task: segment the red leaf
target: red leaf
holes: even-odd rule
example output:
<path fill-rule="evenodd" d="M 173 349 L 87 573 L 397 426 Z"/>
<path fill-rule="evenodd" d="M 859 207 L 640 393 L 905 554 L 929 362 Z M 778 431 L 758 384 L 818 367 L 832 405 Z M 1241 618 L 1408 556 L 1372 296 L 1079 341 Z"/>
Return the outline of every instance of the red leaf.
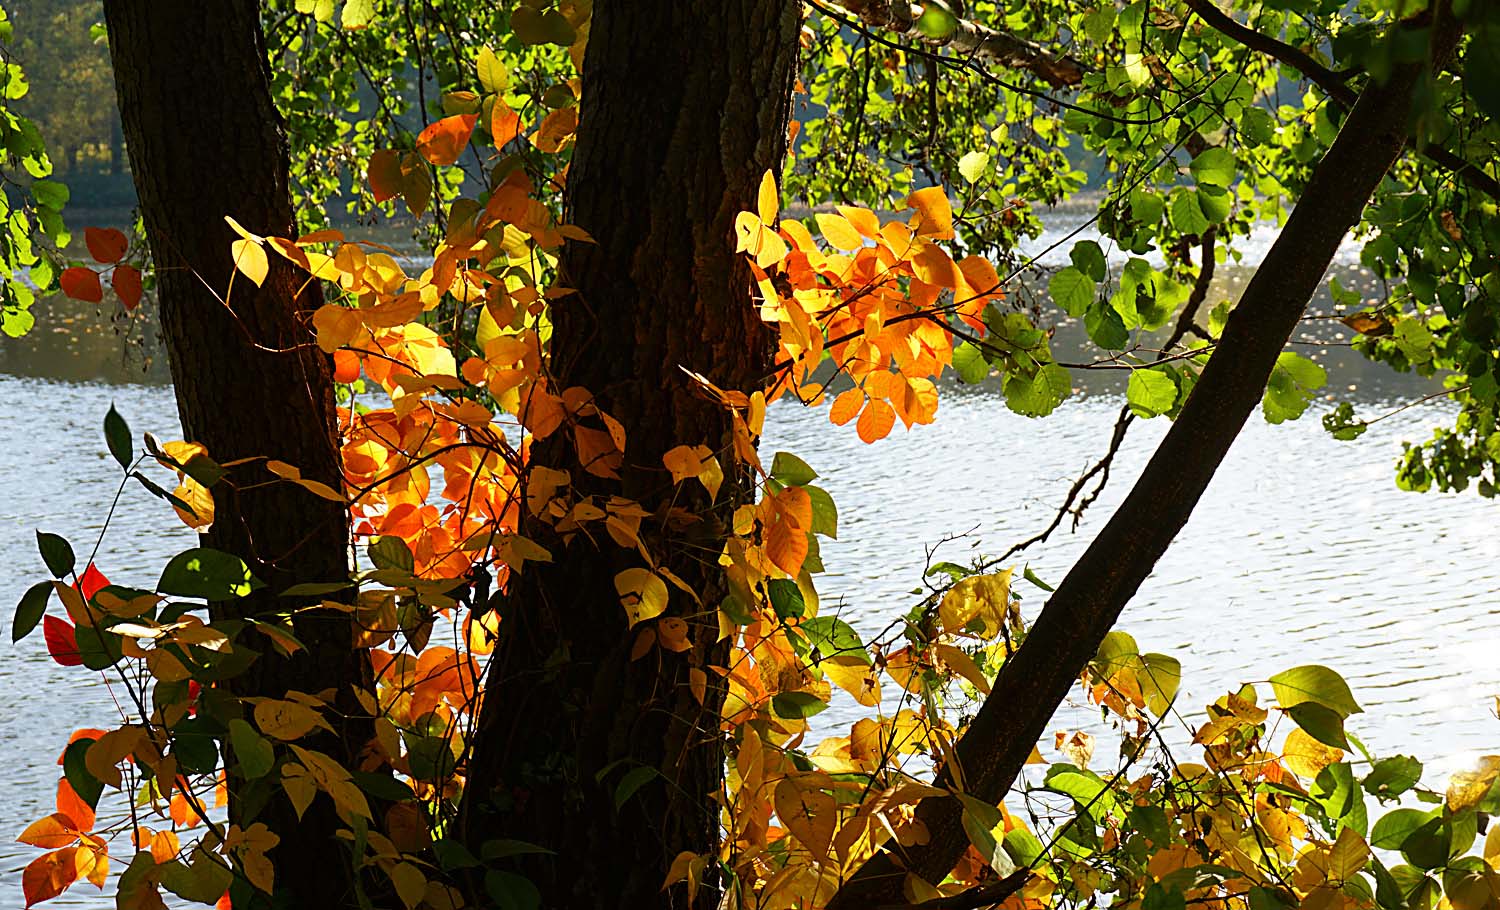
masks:
<path fill-rule="evenodd" d="M 71 298 L 88 302 L 98 303 L 102 301 L 103 293 L 98 273 L 86 267 L 71 267 L 63 271 L 60 277 L 60 286 L 64 294 Z"/>
<path fill-rule="evenodd" d="M 115 293 L 127 310 L 132 310 L 138 305 L 142 295 L 142 278 L 139 269 L 129 264 L 121 263 L 115 267 L 112 277 L 112 286 Z"/>
<path fill-rule="evenodd" d="M 81 653 L 77 646 L 74 626 L 64 620 L 48 615 L 43 619 L 44 636 L 48 650 L 54 661 L 63 666 L 77 666 L 82 665 Z"/>
<path fill-rule="evenodd" d="M 85 601 L 90 601 L 97 592 L 110 584 L 108 578 L 96 567 L 94 563 L 90 562 L 75 587 L 83 597 Z"/>
<path fill-rule="evenodd" d="M 111 228 L 103 229 L 91 227 L 85 227 L 85 243 L 92 257 L 100 263 L 117 263 L 124 257 L 128 246 L 128 239 L 121 231 Z"/>
<path fill-rule="evenodd" d="M 444 166 L 455 164 L 467 145 L 477 120 L 477 115 L 468 114 L 446 117 L 427 126 L 419 135 L 416 142 L 416 150 L 433 165 Z"/>

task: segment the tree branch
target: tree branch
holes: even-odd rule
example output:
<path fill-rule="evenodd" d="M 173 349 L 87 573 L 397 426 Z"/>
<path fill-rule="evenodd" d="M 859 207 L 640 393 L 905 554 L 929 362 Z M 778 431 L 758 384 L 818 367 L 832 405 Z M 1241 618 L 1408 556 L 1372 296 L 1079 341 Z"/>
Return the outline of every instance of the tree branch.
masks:
<path fill-rule="evenodd" d="M 1396 69 L 1386 84 L 1367 83 L 1334 142 L 1316 168 L 1296 208 L 1231 315 L 1220 342 L 1180 414 L 1128 497 L 1062 582 L 1033 625 L 1022 647 L 1003 665 L 993 690 L 954 750 L 969 795 L 995 805 L 1006 795 L 1052 716 L 1127 603 L 1181 529 L 1263 393 L 1267 379 L 1346 232 L 1358 221 L 1367 199 L 1406 146 L 1405 126 L 1423 64 L 1409 64 Z M 952 868 L 969 844 L 961 824 L 961 802 L 931 797 L 918 805 L 917 816 L 931 833 L 929 843 L 907 850 L 890 844 L 855 873 L 829 904 L 830 910 L 848 910 L 895 902 L 907 874 L 939 882 Z M 1445 2 L 1431 31 L 1431 62 L 1440 67 L 1451 57 L 1462 30 Z M 938 774 L 939 786 L 952 785 L 946 768 Z"/>
<path fill-rule="evenodd" d="M 873 27 L 891 31 L 905 38 L 935 46 L 944 46 L 985 58 L 1008 68 L 1030 71 L 1054 87 L 1074 86 L 1080 82 L 1086 70 L 1083 64 L 1066 55 L 1057 55 L 1035 42 L 959 17 L 952 32 L 942 38 L 932 38 L 918 28 L 916 23 L 924 10 L 921 6 L 900 0 L 845 0 L 840 5 L 846 12 Z"/>
<path fill-rule="evenodd" d="M 1354 104 L 1358 94 L 1344 82 L 1346 77 L 1331 70 L 1301 50 L 1257 31 L 1239 22 L 1218 8 L 1212 0 L 1185 0 L 1187 6 L 1214 29 L 1250 48 L 1265 54 L 1296 70 L 1320 88 L 1341 107 L 1348 109 Z M 1443 147 L 1432 146 L 1420 149 L 1421 155 L 1453 173 L 1470 186 L 1500 201 L 1500 182 L 1476 165 Z"/>

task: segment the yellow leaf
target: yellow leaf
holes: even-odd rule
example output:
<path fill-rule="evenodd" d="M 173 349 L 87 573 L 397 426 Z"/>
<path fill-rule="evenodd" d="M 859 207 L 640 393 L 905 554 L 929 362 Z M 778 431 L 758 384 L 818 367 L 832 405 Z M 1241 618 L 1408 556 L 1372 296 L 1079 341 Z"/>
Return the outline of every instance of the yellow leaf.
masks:
<path fill-rule="evenodd" d="M 668 590 L 666 584 L 658 575 L 644 568 L 630 568 L 622 571 L 615 576 L 615 586 L 626 611 L 631 628 L 643 621 L 660 615 L 665 611 L 668 600 Z"/>
<path fill-rule="evenodd" d="M 415 866 L 407 862 L 401 862 L 392 866 L 388 873 L 399 898 L 408 910 L 414 910 L 423 899 L 427 886 L 426 876 Z"/>
<path fill-rule="evenodd" d="M 300 819 L 315 796 L 317 787 L 306 767 L 295 762 L 287 762 L 282 769 L 282 785 L 293 805 L 299 819 Z"/>
<path fill-rule="evenodd" d="M 358 311 L 335 304 L 325 304 L 314 312 L 312 320 L 317 336 L 317 344 L 326 353 L 330 353 L 349 344 L 364 330 L 364 325 Z"/>
<path fill-rule="evenodd" d="M 1500 775 L 1500 756 L 1494 755 L 1481 756 L 1476 770 L 1455 773 L 1451 778 L 1446 796 L 1447 808 L 1453 813 L 1464 811 L 1477 805 L 1484 797 Z"/>
<path fill-rule="evenodd" d="M 269 267 L 268 257 L 264 249 L 258 242 L 246 239 L 241 239 L 232 242 L 232 254 L 236 269 L 258 286 L 262 285 L 268 273 Z"/>
<path fill-rule="evenodd" d="M 234 231 L 243 239 L 259 243 L 266 239 L 261 236 L 250 232 L 242 226 L 231 216 L 225 214 L 225 220 Z"/>
<path fill-rule="evenodd" d="M 936 644 L 935 649 L 944 664 L 968 681 L 980 692 L 987 695 L 990 691 L 990 684 L 982 672 L 969 655 L 958 647 L 947 644 Z"/>
<path fill-rule="evenodd" d="M 945 596 L 939 607 L 939 618 L 943 631 L 953 634 L 962 633 L 972 625 L 979 636 L 987 641 L 1001 634 L 1008 613 L 1010 569 L 1001 572 L 988 575 L 974 576 L 960 580 Z"/>
<path fill-rule="evenodd" d="M 772 171 L 768 169 L 763 175 L 759 188 L 757 200 L 757 212 L 760 219 L 763 223 L 769 225 L 776 220 L 779 209 L 779 198 L 777 185 Z"/>
<path fill-rule="evenodd" d="M 1286 767 L 1294 773 L 1304 778 L 1313 779 L 1326 767 L 1341 760 L 1343 756 L 1342 750 L 1323 744 L 1299 728 L 1294 728 L 1287 736 L 1283 749 L 1282 760 Z"/>
<path fill-rule="evenodd" d="M 256 703 L 253 712 L 256 723 L 263 733 L 285 741 L 299 739 L 315 728 L 320 728 L 333 732 L 324 719 L 312 708 L 295 702 L 268 698 L 263 698 Z"/>
<path fill-rule="evenodd" d="M 836 798 L 820 789 L 800 786 L 794 778 L 783 778 L 774 791 L 773 800 L 777 815 L 783 824 L 818 861 L 827 859 L 837 819 Z"/>
<path fill-rule="evenodd" d="M 880 685 L 876 670 L 857 657 L 851 656 L 843 656 L 820 661 L 818 666 L 833 683 L 854 697 L 857 702 L 864 706 L 874 707 L 880 704 Z"/>
<path fill-rule="evenodd" d="M 821 232 L 831 245 L 840 250 L 855 250 L 863 246 L 864 238 L 850 222 L 842 215 L 827 213 L 817 213 L 815 219 Z"/>

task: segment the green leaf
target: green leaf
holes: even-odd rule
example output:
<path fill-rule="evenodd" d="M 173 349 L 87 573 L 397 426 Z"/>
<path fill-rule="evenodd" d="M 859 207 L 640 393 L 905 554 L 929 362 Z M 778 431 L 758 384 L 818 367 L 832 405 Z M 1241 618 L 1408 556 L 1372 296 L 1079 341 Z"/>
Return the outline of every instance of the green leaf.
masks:
<path fill-rule="evenodd" d="M 1201 208 L 1197 194 L 1185 188 L 1179 187 L 1173 191 L 1170 197 L 1170 220 L 1173 227 L 1182 234 L 1198 236 L 1204 233 L 1211 223 Z"/>
<path fill-rule="evenodd" d="M 352 30 L 366 28 L 374 17 L 375 11 L 375 0 L 346 0 L 341 17 L 341 24 L 343 28 Z"/>
<path fill-rule="evenodd" d="M 1028 581 L 1037 587 L 1047 592 L 1053 592 L 1055 588 L 1041 580 L 1027 564 L 1023 570 L 1023 577 Z"/>
<path fill-rule="evenodd" d="M 1104 281 L 1107 276 L 1107 262 L 1103 251 L 1099 244 L 1092 240 L 1084 240 L 1074 245 L 1070 253 L 1070 258 L 1074 266 L 1094 281 L 1099 282 Z"/>
<path fill-rule="evenodd" d="M 1367 833 L 1367 813 L 1363 798 L 1363 792 L 1354 779 L 1349 762 L 1336 762 L 1322 769 L 1315 779 L 1311 794 L 1330 818 L 1350 827 L 1363 837 Z"/>
<path fill-rule="evenodd" d="M 1015 871 L 1016 865 L 1008 853 L 1003 849 L 1003 816 L 997 808 L 967 794 L 957 793 L 963 805 L 961 824 L 971 844 L 998 875 L 1004 877 Z M 998 840 L 995 834 L 996 829 L 1000 829 L 1002 833 Z"/>
<path fill-rule="evenodd" d="M 1044 856 L 1045 848 L 1041 841 L 1029 831 L 1018 827 L 1005 834 L 1003 844 L 1007 852 L 1018 865 L 1030 867 Z"/>
<path fill-rule="evenodd" d="M 165 568 L 157 585 L 157 592 L 164 594 L 200 598 L 210 601 L 223 601 L 245 596 L 264 585 L 238 557 L 210 548 L 192 548 L 174 556 Z"/>
<path fill-rule="evenodd" d="M 23 595 L 16 610 L 12 630 L 12 641 L 17 642 L 26 637 L 42 619 L 52 591 L 52 583 L 44 581 L 32 585 Z"/>
<path fill-rule="evenodd" d="M 1351 748 L 1344 731 L 1344 715 L 1316 702 L 1308 701 L 1290 707 L 1287 712 L 1301 729 L 1314 739 L 1326 745 L 1347 750 Z"/>
<path fill-rule="evenodd" d="M 367 551 L 370 560 L 378 568 L 411 574 L 414 570 L 414 557 L 405 541 L 396 536 L 382 536 L 377 538 L 368 546 Z"/>
<path fill-rule="evenodd" d="M 1236 159 L 1232 153 L 1221 147 L 1208 148 L 1194 158 L 1188 167 L 1198 183 L 1225 188 L 1229 187 L 1233 182 L 1236 166 Z"/>
<path fill-rule="evenodd" d="M 1228 190 L 1222 187 L 1211 185 L 1201 185 L 1196 189 L 1195 196 L 1199 208 L 1205 218 L 1212 223 L 1221 223 L 1227 219 L 1232 207 L 1233 198 Z"/>
<path fill-rule="evenodd" d="M 180 466 L 183 472 L 205 488 L 212 488 L 228 471 L 204 453 L 196 453 Z"/>
<path fill-rule="evenodd" d="M 128 470 L 134 458 L 131 436 L 127 423 L 112 404 L 104 418 L 104 433 L 109 451 L 122 468 Z"/>
<path fill-rule="evenodd" d="M 1167 655 L 1156 653 L 1142 654 L 1143 669 L 1137 675 L 1148 710 L 1160 717 L 1166 714 L 1177 694 L 1181 678 L 1181 664 L 1177 659 Z"/>
<path fill-rule="evenodd" d="M 773 609 L 778 617 L 784 620 L 803 616 L 806 609 L 804 598 L 795 581 L 788 579 L 773 579 L 767 584 L 769 596 Z"/>
<path fill-rule="evenodd" d="M 958 170 L 961 177 L 970 184 L 976 183 L 983 175 L 990 165 L 990 155 L 986 152 L 977 150 L 968 152 L 958 160 Z"/>
<path fill-rule="evenodd" d="M 1347 684 L 1337 672 L 1320 665 L 1304 665 L 1277 674 L 1269 679 L 1280 707 L 1287 708 L 1310 702 L 1320 705 L 1333 711 L 1345 718 L 1362 710 L 1355 701 Z"/>
<path fill-rule="evenodd" d="M 232 719 L 228 726 L 230 744 L 233 750 L 239 771 L 246 779 L 255 779 L 263 776 L 271 771 L 275 764 L 274 746 L 243 719 Z"/>
<path fill-rule="evenodd" d="M 76 559 L 73 549 L 66 539 L 58 535 L 37 531 L 36 536 L 39 551 L 48 569 L 55 578 L 62 579 L 74 571 Z"/>
<path fill-rule="evenodd" d="M 1110 350 L 1123 350 L 1129 342 L 1129 333 L 1120 314 L 1108 302 L 1097 302 L 1090 306 L 1084 315 L 1085 328 L 1091 340 L 1100 347 Z"/>
<path fill-rule="evenodd" d="M 809 494 L 812 508 L 811 532 L 837 540 L 837 527 L 838 515 L 836 506 L 830 494 L 821 488 L 809 485 L 802 488 Z"/>
<path fill-rule="evenodd" d="M 413 797 L 413 791 L 409 786 L 393 776 L 389 771 L 384 773 L 363 771 L 356 769 L 351 769 L 351 778 L 361 791 L 372 797 L 392 803 L 408 800 Z"/>
<path fill-rule="evenodd" d="M 1175 406 L 1178 392 L 1177 385 L 1170 376 L 1160 370 L 1150 369 L 1138 369 L 1132 371 L 1127 386 L 1127 401 L 1131 409 L 1139 417 L 1150 418 L 1169 412 Z"/>
<path fill-rule="evenodd" d="M 520 855 L 555 855 L 555 851 L 541 846 L 524 841 L 512 839 L 495 839 L 484 841 L 481 846 L 481 855 L 485 861 L 492 861 Z"/>
<path fill-rule="evenodd" d="M 549 44 L 571 46 L 577 39 L 576 33 L 565 17 L 556 10 L 550 10 L 544 13 L 526 6 L 516 6 L 512 11 L 510 21 L 512 31 L 522 44 L 530 46 Z"/>
<path fill-rule="evenodd" d="M 1420 781 L 1423 768 L 1422 763 L 1413 756 L 1398 756 L 1383 759 L 1375 763 L 1371 771 L 1362 781 L 1362 785 L 1366 791 L 1380 799 L 1393 799 L 1408 791 Z"/>
<path fill-rule="evenodd" d="M 624 775 L 615 789 L 614 796 L 614 804 L 617 812 L 631 796 L 647 783 L 659 776 L 659 772 L 655 768 L 648 766 L 640 766 L 631 769 Z"/>
<path fill-rule="evenodd" d="M 1095 299 L 1095 282 L 1077 267 L 1069 266 L 1058 271 L 1049 282 L 1049 293 L 1055 302 L 1072 316 L 1082 316 Z"/>
<path fill-rule="evenodd" d="M 872 664 L 872 660 L 859 635 L 847 622 L 836 617 L 826 615 L 804 619 L 799 626 L 800 631 L 806 636 L 811 646 L 816 648 L 824 658 L 852 656 L 858 658 L 867 665 Z"/>
<path fill-rule="evenodd" d="M 59 182 L 48 180 L 37 180 L 31 184 L 31 193 L 34 199 L 41 205 L 56 210 L 61 210 L 67 203 L 70 197 L 70 192 L 67 186 Z"/>
<path fill-rule="evenodd" d="M 785 692 L 775 696 L 772 701 L 772 710 L 776 716 L 788 719 L 804 719 L 820 713 L 828 707 L 827 703 L 815 695 L 803 692 Z"/>
<path fill-rule="evenodd" d="M 990 366 L 979 347 L 966 341 L 953 350 L 952 366 L 963 383 L 976 385 L 988 377 Z"/>
<path fill-rule="evenodd" d="M 958 28 L 958 18 L 944 4 L 936 2 L 928 2 L 915 24 L 916 28 L 926 37 L 933 40 L 942 40 L 947 38 Z"/>
<path fill-rule="evenodd" d="M 1487 24 L 1473 29 L 1473 35 L 1464 53 L 1463 74 L 1463 86 L 1478 108 L 1492 121 L 1500 121 L 1500 25 Z"/>
<path fill-rule="evenodd" d="M 491 870 L 485 873 L 485 885 L 486 893 L 494 903 L 496 910 L 538 910 L 541 905 L 541 895 L 537 888 L 529 879 L 511 872 L 496 870 Z"/>
<path fill-rule="evenodd" d="M 788 452 L 777 452 L 774 457 L 770 476 L 781 483 L 790 486 L 802 486 L 809 483 L 818 477 L 817 473 L 812 469 L 800 458 Z"/>
<path fill-rule="evenodd" d="M 88 769 L 84 759 L 88 749 L 97 739 L 91 738 L 81 738 L 68 745 L 64 753 L 64 776 L 76 794 L 91 807 L 96 808 L 104 786 Z"/>
<path fill-rule="evenodd" d="M 1049 363 L 1042 366 L 1033 379 L 1017 373 L 1006 377 L 1004 388 L 1007 405 L 1013 411 L 1024 416 L 1043 417 L 1051 413 L 1071 393 L 1071 377 L 1066 369 L 1055 363 Z"/>

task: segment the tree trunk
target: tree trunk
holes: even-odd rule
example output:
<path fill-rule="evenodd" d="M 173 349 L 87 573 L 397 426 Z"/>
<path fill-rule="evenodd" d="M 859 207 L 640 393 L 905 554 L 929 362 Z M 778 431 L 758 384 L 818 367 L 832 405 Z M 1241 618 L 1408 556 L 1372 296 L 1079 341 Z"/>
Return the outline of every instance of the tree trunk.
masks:
<path fill-rule="evenodd" d="M 1385 85 L 1367 84 L 1314 173 L 1289 220 L 1245 290 L 1187 403 L 1130 493 L 1051 597 L 1016 654 L 1004 664 L 997 682 L 956 749 L 968 794 L 995 805 L 1005 796 L 1051 718 L 1121 612 L 1183 525 L 1263 393 L 1276 361 L 1347 231 L 1357 222 L 1368 199 L 1405 147 L 1415 87 L 1425 74 L 1423 64 L 1399 67 Z M 886 851 L 865 864 L 829 904 L 831 910 L 852 910 L 903 904 L 902 883 L 908 871 L 934 883 L 946 876 L 968 846 L 958 799 L 923 800 L 917 812 L 931 834 L 929 842 L 900 856 Z M 1451 57 L 1461 31 L 1444 4 L 1441 21 L 1431 30 L 1431 65 L 1438 69 Z"/>
<path fill-rule="evenodd" d="M 702 372 L 724 389 L 757 390 L 770 368 L 771 336 L 756 316 L 747 268 L 734 250 L 733 219 L 753 207 L 764 171 L 777 171 L 784 154 L 801 10 L 797 0 L 694 0 L 674 3 L 602 0 L 595 7 L 585 60 L 579 138 L 568 176 L 567 216 L 598 241 L 568 244 L 560 268 L 561 282 L 577 291 L 554 304 L 553 372 L 558 390 L 581 385 L 626 428 L 628 440 L 619 484 L 585 476 L 566 442 L 537 445 L 532 463 L 569 468 L 579 493 L 622 493 L 657 513 L 642 524 L 642 536 L 658 560 L 701 596 L 701 606 L 674 588 L 668 612 L 688 621 L 694 647 L 680 654 L 657 648 L 631 661 L 632 634 L 612 580 L 619 570 L 643 565 L 639 554 L 580 535 L 564 546 L 535 525 L 526 532 L 546 541 L 556 561 L 531 565 L 510 583 L 474 750 L 464 818 L 471 847 L 497 837 L 526 839 L 556 853 L 514 865 L 541 889 L 544 907 L 689 906 L 683 886 L 660 890 L 668 867 L 681 850 L 709 856 L 710 877 L 717 848 L 724 747 L 718 720 L 724 692 L 710 667 L 724 662 L 726 647 L 717 643 L 716 608 L 725 593 L 717 558 L 728 516 L 754 496 L 750 478 L 731 471 L 713 505 L 694 482 L 674 489 L 660 458 L 678 444 L 710 446 L 727 466 L 728 424 L 723 408 L 697 395 L 681 368 Z M 665 506 L 682 506 L 703 519 L 685 528 L 664 528 Z M 617 807 L 620 783 L 638 768 L 651 777 Z M 707 670 L 708 696 L 700 704 L 689 685 L 691 669 Z M 711 882 L 693 905 L 711 908 L 716 900 Z"/>
<path fill-rule="evenodd" d="M 263 456 L 291 463 L 306 477 L 342 488 L 330 360 L 313 343 L 304 317 L 321 303 L 321 290 L 273 252 L 269 275 L 260 289 L 240 275 L 223 303 L 234 270 L 229 246 L 238 237 L 223 219 L 228 214 L 257 234 L 296 236 L 288 188 L 288 148 L 269 91 L 269 70 L 254 0 L 106 0 L 104 5 L 121 116 L 135 183 L 156 267 L 161 321 L 185 439 L 202 443 L 218 463 Z M 290 584 L 348 579 L 348 510 L 274 479 L 259 462 L 241 466 L 214 488 L 216 518 L 203 543 L 242 557 L 268 587 L 237 601 L 211 605 L 216 617 L 266 614 L 299 605 L 277 595 Z M 348 904 L 349 866 L 332 836 L 339 823 L 327 798 L 317 800 L 300 823 L 272 775 L 254 783 L 230 778 L 230 821 L 265 821 L 281 839 L 274 853 L 278 899 L 285 895 L 289 906 L 330 907 Z M 337 687 L 346 714 L 357 714 L 349 688 L 370 683 L 366 655 L 353 649 L 347 616 L 306 614 L 295 629 L 307 649 L 283 659 L 258 635 L 240 638 L 262 654 L 246 673 L 226 683 L 237 696 L 272 696 Z M 342 738 L 308 743 L 345 761 L 369 736 L 356 722 L 341 730 Z"/>

